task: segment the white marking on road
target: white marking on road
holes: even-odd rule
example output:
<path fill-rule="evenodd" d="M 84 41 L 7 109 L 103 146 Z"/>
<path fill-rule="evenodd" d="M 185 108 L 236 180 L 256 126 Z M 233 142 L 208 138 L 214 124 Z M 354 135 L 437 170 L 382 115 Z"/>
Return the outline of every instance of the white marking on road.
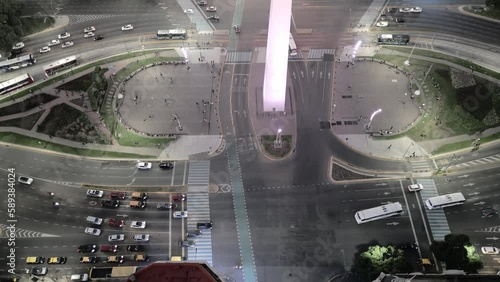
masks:
<path fill-rule="evenodd" d="M 174 161 L 174 166 L 172 172 L 171 186 L 173 186 L 174 182 L 175 174 L 176 167 L 176 163 Z"/>
<path fill-rule="evenodd" d="M 182 185 L 184 186 L 186 182 L 187 168 L 188 163 L 187 161 L 185 162 L 184 173 Z"/>

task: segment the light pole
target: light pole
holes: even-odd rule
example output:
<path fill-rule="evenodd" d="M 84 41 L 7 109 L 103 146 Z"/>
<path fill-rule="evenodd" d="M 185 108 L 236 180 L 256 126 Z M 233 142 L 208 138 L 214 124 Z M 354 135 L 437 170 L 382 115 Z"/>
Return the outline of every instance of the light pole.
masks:
<path fill-rule="evenodd" d="M 403 63 L 406 65 L 410 65 L 410 59 L 413 52 L 416 46 L 418 39 L 419 41 L 420 35 L 420 33 L 410 53 L 408 59 Z"/>
<path fill-rule="evenodd" d="M 274 142 L 274 147 L 275 149 L 279 148 L 282 148 L 282 139 L 281 132 L 282 134 L 282 129 L 278 129 L 275 141 Z"/>
<path fill-rule="evenodd" d="M 368 126 L 367 124 L 366 129 L 367 131 L 370 127 L 372 122 L 375 115 L 383 111 L 381 110 L 383 109 L 379 109 L 373 113 L 372 114 L 369 121 Z"/>
<path fill-rule="evenodd" d="M 403 156 L 403 158 L 404 158 L 411 146 L 415 145 L 414 144 L 412 141 L 411 143 L 408 147 Z"/>

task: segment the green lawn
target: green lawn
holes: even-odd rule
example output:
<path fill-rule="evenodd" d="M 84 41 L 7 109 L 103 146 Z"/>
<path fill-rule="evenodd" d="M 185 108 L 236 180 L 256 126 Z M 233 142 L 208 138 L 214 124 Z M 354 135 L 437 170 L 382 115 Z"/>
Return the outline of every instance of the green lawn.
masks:
<path fill-rule="evenodd" d="M 290 135 L 282 135 L 282 148 L 274 148 L 274 143 L 276 139 L 276 135 L 262 135 L 261 138 L 261 143 L 263 144 L 265 151 L 269 154 L 274 157 L 283 157 L 287 155 L 291 150 L 292 140 L 292 136 Z"/>
<path fill-rule="evenodd" d="M 500 9 L 495 9 L 489 8 L 488 10 L 478 11 L 474 11 L 471 6 L 468 7 L 465 7 L 464 10 L 479 15 L 487 17 L 494 19 L 500 20 Z"/>
<path fill-rule="evenodd" d="M 24 112 L 32 109 L 49 102 L 57 98 L 56 96 L 51 95 L 44 93 L 34 95 L 22 101 L 13 104 L 8 106 L 3 107 L 0 109 L 1 113 L 5 116 L 11 115 Z"/>
<path fill-rule="evenodd" d="M 466 148 L 473 146 L 472 145 L 473 140 L 466 140 L 468 141 L 463 141 L 444 145 L 438 148 L 431 153 L 435 155 L 454 151 Z M 490 142 L 500 139 L 500 133 L 496 133 L 496 134 L 481 138 L 480 144 L 484 144 Z"/>
<path fill-rule="evenodd" d="M 58 87 L 57 88 L 57 89 L 71 91 L 84 91 L 84 92 L 88 90 L 92 83 L 92 76 L 95 72 L 91 72 L 80 77 L 74 79 L 63 84 Z"/>
<path fill-rule="evenodd" d="M 35 16 L 37 17 L 21 17 L 20 19 L 22 26 L 23 33 L 23 37 L 26 36 L 40 32 L 53 26 L 55 22 L 55 19 L 49 16 L 41 17 Z"/>
<path fill-rule="evenodd" d="M 50 142 L 13 133 L 0 132 L 0 141 L 8 143 L 18 144 L 19 145 L 49 150 L 64 153 L 81 156 L 92 157 L 122 158 L 133 159 L 140 159 L 151 158 L 155 156 L 148 156 L 136 154 L 132 154 L 117 152 L 112 152 L 96 150 L 75 148 Z"/>
<path fill-rule="evenodd" d="M 16 127 L 28 130 L 31 130 L 38 120 L 42 115 L 45 111 L 40 111 L 30 115 L 19 118 L 9 120 L 1 121 L 0 122 L 0 127 Z"/>

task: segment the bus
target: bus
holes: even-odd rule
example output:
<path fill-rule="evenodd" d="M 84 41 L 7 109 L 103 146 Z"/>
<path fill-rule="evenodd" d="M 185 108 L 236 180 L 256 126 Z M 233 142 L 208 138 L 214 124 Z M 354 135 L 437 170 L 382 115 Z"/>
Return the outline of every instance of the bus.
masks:
<path fill-rule="evenodd" d="M 394 202 L 396 203 L 391 203 L 384 205 L 356 212 L 355 217 L 358 224 L 361 224 L 367 222 L 402 214 L 402 205 L 398 202 Z"/>
<path fill-rule="evenodd" d="M 298 55 L 298 52 L 296 44 L 293 37 L 291 33 L 290 32 L 289 39 L 289 54 L 290 56 L 294 56 Z"/>
<path fill-rule="evenodd" d="M 77 60 L 76 56 L 72 56 L 56 61 L 48 65 L 46 65 L 42 68 L 47 76 L 55 74 L 60 70 L 77 65 Z"/>
<path fill-rule="evenodd" d="M 36 63 L 36 60 L 31 53 L 26 55 L 22 56 L 8 60 L 7 60 L 0 62 L 0 71 L 5 72 L 12 70 L 13 70 L 32 65 Z"/>
<path fill-rule="evenodd" d="M 429 198 L 425 201 L 427 208 L 430 210 L 442 208 L 456 205 L 460 205 L 464 203 L 465 199 L 462 193 L 458 192 L 459 193 L 455 193 L 438 196 Z"/>
<path fill-rule="evenodd" d="M 402 34 L 379 34 L 377 38 L 377 44 L 394 45 L 408 45 L 410 40 L 410 35 Z"/>
<path fill-rule="evenodd" d="M 168 39 L 186 39 L 187 37 L 187 33 L 185 29 L 174 29 L 170 30 L 158 30 L 157 35 L 157 39 L 163 40 Z"/>
<path fill-rule="evenodd" d="M 0 83 L 0 95 L 2 95 L 14 90 L 30 84 L 34 82 L 34 79 L 27 73 L 12 79 Z"/>

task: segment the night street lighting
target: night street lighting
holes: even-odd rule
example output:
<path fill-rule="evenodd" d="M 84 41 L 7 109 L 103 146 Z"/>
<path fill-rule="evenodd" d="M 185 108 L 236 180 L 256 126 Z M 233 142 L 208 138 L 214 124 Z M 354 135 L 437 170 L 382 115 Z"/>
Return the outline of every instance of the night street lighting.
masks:
<path fill-rule="evenodd" d="M 282 134 L 282 129 L 278 129 L 275 141 L 274 142 L 274 146 L 275 150 L 277 148 L 282 148 L 282 137 L 281 132 Z"/>
<path fill-rule="evenodd" d="M 373 113 L 372 114 L 369 121 L 368 125 L 366 127 L 367 131 L 369 129 L 373 120 L 374 116 L 382 111 L 382 109 L 379 109 Z"/>

